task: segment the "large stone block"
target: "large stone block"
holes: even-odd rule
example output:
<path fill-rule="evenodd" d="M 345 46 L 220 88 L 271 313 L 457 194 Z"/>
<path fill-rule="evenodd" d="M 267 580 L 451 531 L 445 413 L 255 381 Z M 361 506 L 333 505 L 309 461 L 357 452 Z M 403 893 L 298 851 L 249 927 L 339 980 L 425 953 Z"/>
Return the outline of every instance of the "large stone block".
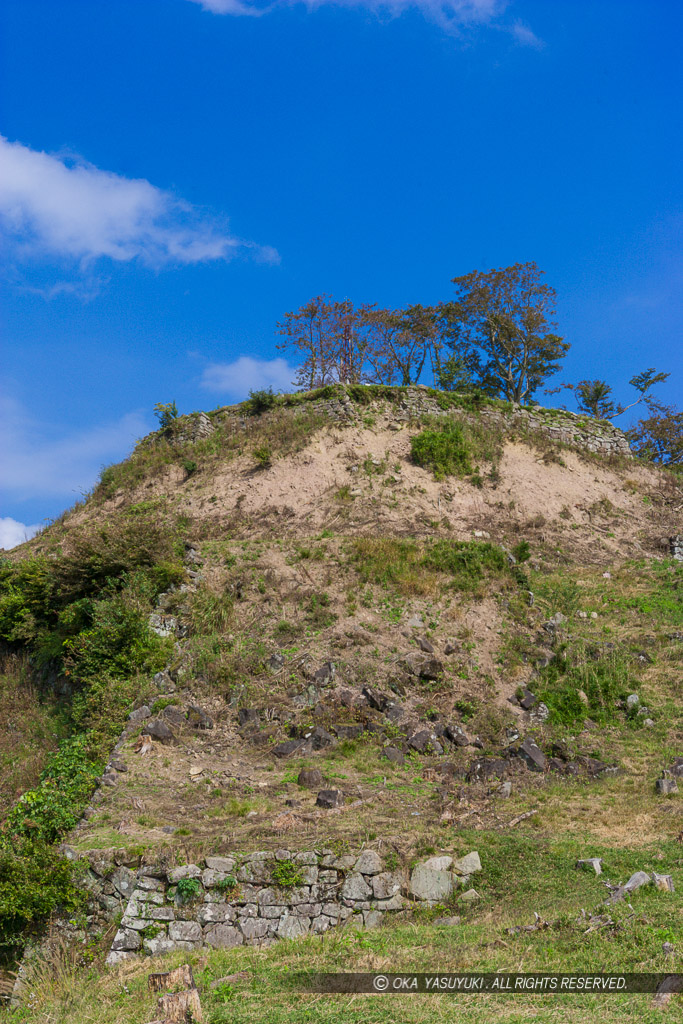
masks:
<path fill-rule="evenodd" d="M 244 944 L 244 937 L 241 931 L 237 928 L 227 924 L 215 924 L 204 930 L 204 942 L 214 948 L 230 948 Z"/>
<path fill-rule="evenodd" d="M 412 895 L 421 900 L 442 901 L 449 898 L 454 888 L 453 876 L 449 871 L 437 870 L 418 864 L 414 869 L 410 877 L 409 890 Z"/>

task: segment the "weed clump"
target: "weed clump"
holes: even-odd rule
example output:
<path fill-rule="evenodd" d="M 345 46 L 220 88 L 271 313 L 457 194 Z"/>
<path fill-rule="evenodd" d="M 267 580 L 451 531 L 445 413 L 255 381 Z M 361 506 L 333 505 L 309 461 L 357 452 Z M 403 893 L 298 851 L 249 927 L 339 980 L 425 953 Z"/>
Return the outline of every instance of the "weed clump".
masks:
<path fill-rule="evenodd" d="M 471 460 L 472 452 L 461 426 L 456 423 L 449 423 L 442 429 L 425 429 L 411 439 L 411 458 L 418 465 L 432 470 L 436 480 L 442 480 L 447 476 L 464 477 L 474 472 Z"/>

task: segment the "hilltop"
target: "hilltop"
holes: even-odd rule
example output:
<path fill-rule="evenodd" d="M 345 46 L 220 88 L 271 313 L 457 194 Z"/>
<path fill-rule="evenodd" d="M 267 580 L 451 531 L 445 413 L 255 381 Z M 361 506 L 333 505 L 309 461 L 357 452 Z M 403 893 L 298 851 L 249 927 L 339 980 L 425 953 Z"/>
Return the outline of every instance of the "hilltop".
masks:
<path fill-rule="evenodd" d="M 650 883 L 631 897 L 640 902 L 635 920 L 616 889 L 639 869 L 683 883 L 682 815 L 675 779 L 683 753 L 680 668 L 683 657 L 683 564 L 676 559 L 683 491 L 673 473 L 633 458 L 623 434 L 607 421 L 415 387 L 337 386 L 292 396 L 257 395 L 242 405 L 176 418 L 138 444 L 128 460 L 106 469 L 91 495 L 3 563 L 0 625 L 5 646 L 0 729 L 0 809 L 12 858 L 4 878 L 46 872 L 59 843 L 91 892 L 90 919 L 60 929 L 92 951 L 104 996 L 98 1021 L 152 1020 L 139 980 L 151 968 L 124 944 L 118 967 L 102 967 L 130 892 L 110 882 L 117 871 L 167 873 L 212 858 L 247 858 L 257 852 L 296 866 L 317 850 L 311 870 L 349 871 L 363 849 L 376 852 L 405 898 L 396 921 L 358 934 L 347 927 L 267 948 L 207 951 L 201 940 L 182 940 L 166 961 L 203 964 L 213 1021 L 228 1019 L 208 989 L 208 978 L 246 969 L 262 980 L 269 966 L 322 965 L 372 970 L 397 962 L 427 969 L 673 969 L 664 942 L 679 950 L 682 936 L 670 891 Z M 413 872 L 429 858 L 460 858 L 477 850 L 482 872 L 422 906 L 410 901 Z M 63 968 L 75 998 L 68 1019 L 58 1007 L 64 991 L 37 973 L 27 1020 L 89 1020 L 84 967 Z M 15 949 L 21 929 L 39 927 L 50 909 L 81 913 L 77 891 L 67 879 L 42 909 L 28 896 L 1 924 L 7 950 Z M 590 1002 L 542 1003 L 547 1020 L 588 1020 Z M 136 1016 L 120 1017 L 113 979 L 126 977 L 134 987 Z M 291 1020 L 276 990 L 268 989 L 263 1020 Z M 606 1020 L 629 1020 L 636 1003 L 632 998 L 600 1010 Z M 576 861 L 602 857 L 604 876 L 575 869 Z M 325 1020 L 354 1018 L 351 1004 L 339 999 Z M 167 947 L 148 931 L 141 948 L 162 953 Z M 489 1002 L 488 1018 L 506 1020 L 503 1003 Z M 664 769 L 673 769 L 673 786 L 654 788 Z M 377 912 L 358 898 L 354 915 Z M 438 998 L 427 1012 L 452 1013 Z"/>

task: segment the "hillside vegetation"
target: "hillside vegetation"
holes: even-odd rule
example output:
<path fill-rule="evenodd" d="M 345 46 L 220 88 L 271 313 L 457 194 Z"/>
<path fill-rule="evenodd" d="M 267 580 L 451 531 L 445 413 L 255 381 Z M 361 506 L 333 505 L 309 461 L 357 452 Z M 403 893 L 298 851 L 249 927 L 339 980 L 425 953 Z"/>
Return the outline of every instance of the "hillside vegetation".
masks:
<path fill-rule="evenodd" d="M 429 392 L 439 414 L 421 411 L 403 388 L 340 386 L 291 397 L 256 396 L 242 406 L 177 419 L 139 443 L 127 461 L 107 468 L 89 498 L 0 563 L 0 820 L 0 954 L 9 973 L 28 938 L 40 934 L 54 913 L 85 927 L 89 911 L 78 862 L 59 856 L 64 842 L 72 857 L 115 849 L 120 863 L 182 864 L 231 851 L 332 849 L 342 854 L 369 845 L 405 868 L 427 854 L 479 852 L 483 866 L 477 902 L 434 908 L 370 932 L 340 930 L 267 948 L 169 954 L 164 963 L 193 962 L 210 1021 L 464 1020 L 621 1021 L 661 1019 L 649 996 L 495 997 L 471 1002 L 443 997 L 316 997 L 287 991 L 291 970 L 680 970 L 683 931 L 679 895 L 645 886 L 627 900 L 608 904 L 611 888 L 639 870 L 670 875 L 679 892 L 683 886 L 683 817 L 680 793 L 656 794 L 654 781 L 683 758 L 683 563 L 672 557 L 668 539 L 679 532 L 683 496 L 678 476 L 653 464 L 559 443 L 543 431 L 506 426 L 507 404 Z M 29 1000 L 6 1015 L 12 1021 L 144 1023 L 155 1016 L 144 959 L 103 967 L 116 924 L 32 965 Z M 339 806 L 329 811 L 315 803 L 319 788 L 339 790 Z M 603 858 L 603 876 L 575 869 L 577 859 Z M 299 785 L 301 769 L 319 769 L 319 786 Z M 151 723 L 161 723 L 149 754 L 140 742 Z M 433 922 L 446 912 L 461 919 L 447 928 Z M 212 979 L 235 974 L 228 986 L 210 989 Z M 112 750 L 133 709 L 123 742 Z"/>

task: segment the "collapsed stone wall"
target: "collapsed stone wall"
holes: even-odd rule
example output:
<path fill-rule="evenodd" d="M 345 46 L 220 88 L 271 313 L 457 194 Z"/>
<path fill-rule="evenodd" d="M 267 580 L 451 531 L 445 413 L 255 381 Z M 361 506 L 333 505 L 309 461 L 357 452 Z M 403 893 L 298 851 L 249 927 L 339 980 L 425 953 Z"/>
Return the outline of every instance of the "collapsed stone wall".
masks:
<path fill-rule="evenodd" d="M 354 422 L 362 411 L 382 404 L 398 424 L 426 416 L 457 416 L 497 423 L 512 436 L 540 434 L 556 442 L 603 455 L 617 455 L 632 458 L 633 454 L 625 434 L 612 423 L 563 410 L 549 409 L 540 406 L 531 408 L 513 407 L 508 409 L 485 404 L 478 412 L 470 412 L 454 407 L 444 409 L 438 400 L 438 392 L 423 385 L 413 385 L 403 389 L 396 389 L 390 401 L 379 397 L 369 406 L 358 405 L 341 386 L 333 397 L 302 402 L 298 408 L 315 411 L 335 422 Z M 175 443 L 186 444 L 208 437 L 217 427 L 204 412 L 183 419 L 181 428 L 174 437 Z M 221 415 L 225 421 L 246 429 L 246 420 L 239 412 L 239 406 L 225 410 Z"/>
<path fill-rule="evenodd" d="M 378 852 L 366 848 L 358 855 L 338 855 L 327 849 L 292 853 L 283 849 L 246 855 L 206 857 L 203 868 L 193 863 L 167 869 L 152 865 L 134 871 L 119 867 L 103 882 L 129 898 L 107 960 L 110 964 L 142 954 L 157 955 L 175 950 L 269 944 L 278 939 L 323 933 L 332 927 L 378 927 L 387 915 L 407 914 L 412 908 L 456 901 L 465 904 L 480 898 L 475 889 L 469 888 L 470 876 L 482 868 L 476 850 L 457 860 L 450 856 L 432 857 L 409 871 L 388 867 Z M 98 884 L 91 863 L 91 883 Z"/>

